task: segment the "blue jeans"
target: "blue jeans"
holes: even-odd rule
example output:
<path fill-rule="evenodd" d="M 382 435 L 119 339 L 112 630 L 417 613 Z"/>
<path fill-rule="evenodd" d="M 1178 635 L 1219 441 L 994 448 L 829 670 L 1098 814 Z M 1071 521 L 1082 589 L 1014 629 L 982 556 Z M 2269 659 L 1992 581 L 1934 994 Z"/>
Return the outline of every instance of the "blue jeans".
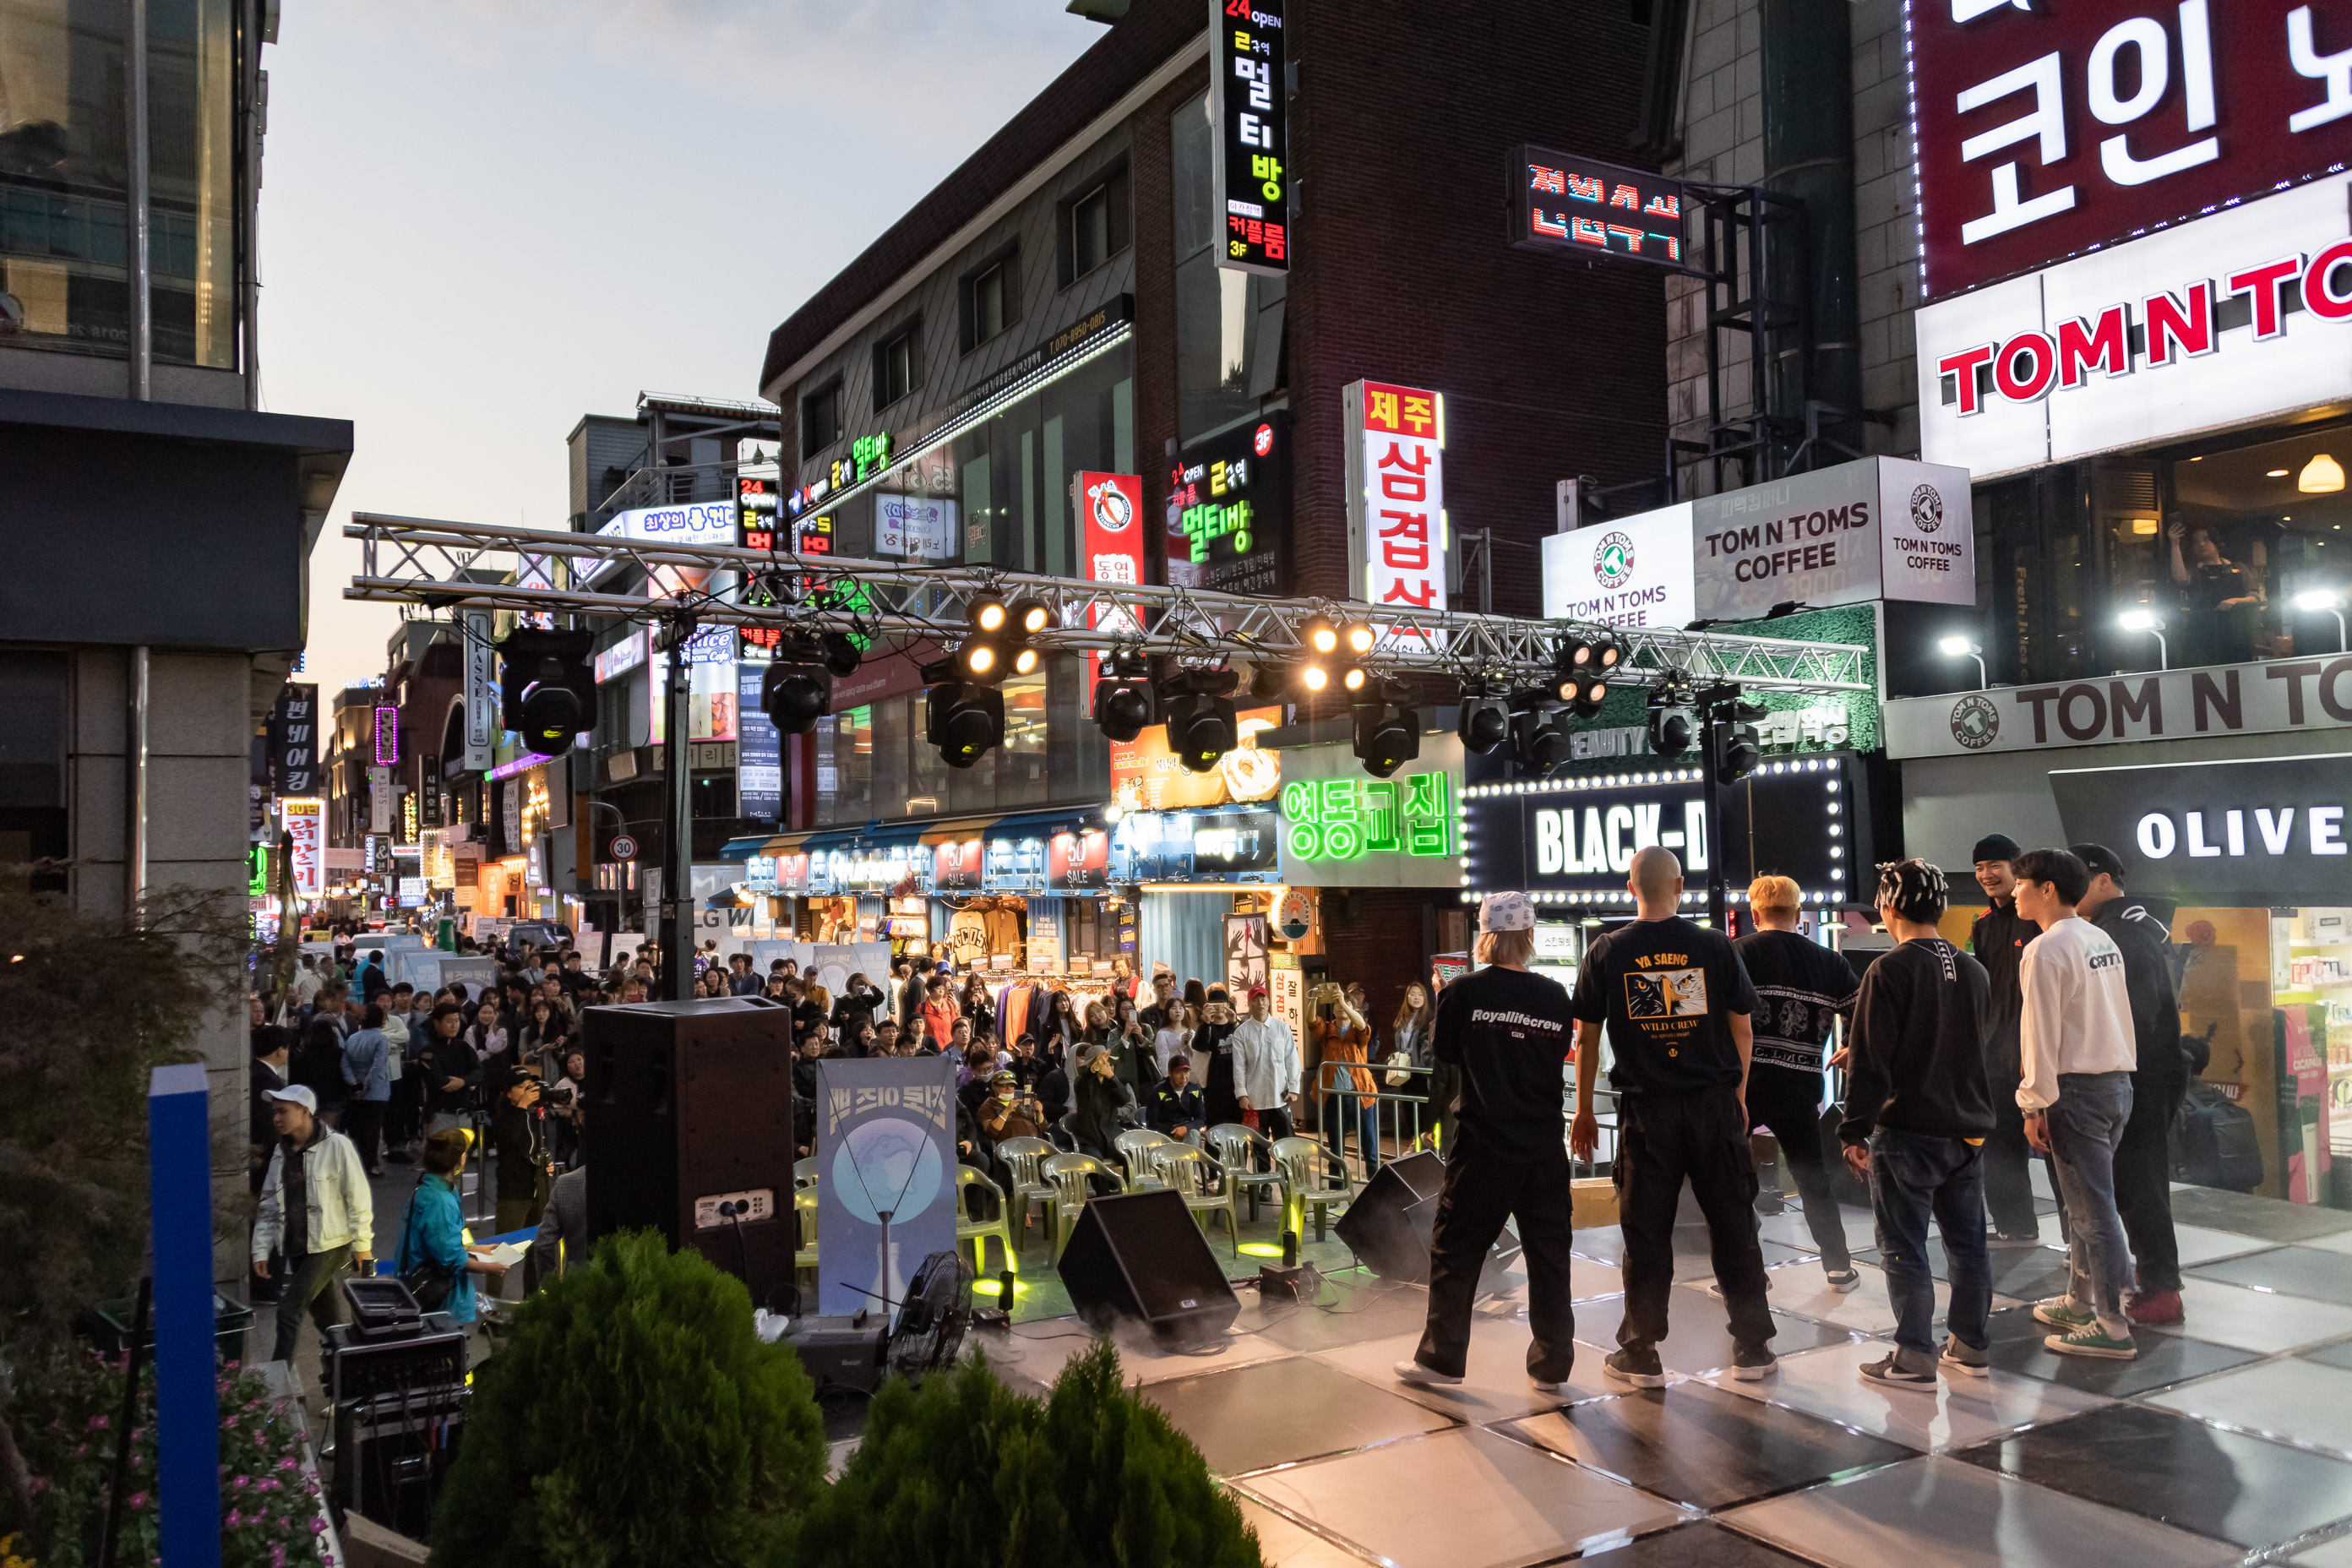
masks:
<path fill-rule="evenodd" d="M 1961 1342 L 1979 1352 L 1989 1348 L 1988 1321 L 1992 1292 L 1985 1230 L 1983 1150 L 1961 1140 L 1880 1128 L 1872 1141 L 1872 1194 L 1876 1236 L 1892 1305 L 1897 1313 L 1897 1364 L 1906 1371 L 1933 1372 L 1935 1361 L 1933 1277 L 1927 1256 L 1927 1223 L 1932 1213 L 1944 1243 L 1950 1273 L 1949 1330 Z"/>
<path fill-rule="evenodd" d="M 1380 1167 L 1381 1143 L 1378 1129 L 1378 1100 L 1347 1089 L 1335 1089 L 1327 1100 L 1324 1111 L 1328 1143 L 1334 1155 L 1344 1159 L 1350 1122 L 1357 1127 L 1362 1158 L 1368 1172 Z"/>
<path fill-rule="evenodd" d="M 2045 1116 L 2054 1177 L 2067 1221 L 2072 1299 L 2076 1305 L 2093 1310 L 2108 1334 L 2127 1339 L 2131 1331 L 2121 1308 L 2121 1293 L 2131 1274 L 2130 1257 L 2115 1195 L 2113 1160 L 2129 1117 L 2134 1094 L 2129 1073 L 2060 1074 L 2058 1099 Z"/>

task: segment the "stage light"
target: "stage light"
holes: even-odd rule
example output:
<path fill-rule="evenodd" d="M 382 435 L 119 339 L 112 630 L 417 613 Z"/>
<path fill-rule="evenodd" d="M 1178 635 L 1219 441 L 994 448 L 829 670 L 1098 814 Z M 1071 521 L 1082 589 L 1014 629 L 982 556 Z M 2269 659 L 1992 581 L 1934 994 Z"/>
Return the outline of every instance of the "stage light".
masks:
<path fill-rule="evenodd" d="M 1573 683 L 1562 692 L 1576 717 L 1588 719 L 1597 715 L 1605 702 L 1609 688 L 1604 680 L 1592 677 Z"/>
<path fill-rule="evenodd" d="M 1361 691 L 1365 687 L 1369 679 L 1369 672 L 1360 665 L 1350 665 L 1342 670 L 1340 678 L 1342 688 L 1351 693 Z"/>
<path fill-rule="evenodd" d="M 1349 652 L 1360 656 L 1370 652 L 1374 646 L 1376 635 L 1371 626 L 1359 622 L 1350 622 L 1341 629 L 1340 639 Z"/>
<path fill-rule="evenodd" d="M 1301 633 L 1303 643 L 1312 653 L 1328 654 L 1337 650 L 1339 639 L 1339 629 L 1328 617 L 1318 614 L 1303 624 Z"/>
<path fill-rule="evenodd" d="M 999 645 L 987 637 L 973 637 L 966 640 L 959 650 L 956 662 L 960 674 L 969 680 L 994 684 L 1005 678 L 1007 662 Z"/>
<path fill-rule="evenodd" d="M 1301 668 L 1298 682 L 1307 691 L 1319 694 L 1328 687 L 1330 680 L 1329 671 L 1321 665 L 1310 664 Z"/>
<path fill-rule="evenodd" d="M 1008 623 L 1009 613 L 1003 600 L 990 594 L 971 601 L 968 613 L 968 623 L 977 632 L 983 635 L 992 635 L 1003 630 Z"/>
<path fill-rule="evenodd" d="M 1041 657 L 1039 650 L 1033 647 L 1024 647 L 1015 651 L 1012 660 L 1012 669 L 1013 673 L 1024 675 L 1034 673 L 1039 665 Z"/>
<path fill-rule="evenodd" d="M 1230 696 L 1239 684 L 1236 673 L 1230 669 L 1180 670 L 1160 682 L 1160 693 L 1169 750 L 1189 772 L 1207 773 L 1238 743 L 1237 715 Z"/>
<path fill-rule="evenodd" d="M 1115 650 L 1105 661 L 1103 677 L 1096 682 L 1091 710 L 1097 727 L 1108 741 L 1123 743 L 1132 742 L 1153 721 L 1155 709 L 1154 693 L 1149 679 L 1149 660 L 1139 649 Z"/>
<path fill-rule="evenodd" d="M 814 728 L 816 721 L 831 712 L 831 679 L 825 668 L 804 662 L 808 650 L 788 643 L 778 649 L 778 658 L 768 665 L 761 676 L 761 707 L 781 734 L 805 734 Z"/>
<path fill-rule="evenodd" d="M 1648 700 L 1647 738 L 1651 752 L 1663 758 L 1678 757 L 1689 750 L 1696 731 L 1688 690 L 1662 687 L 1653 691 Z"/>
<path fill-rule="evenodd" d="M 1515 702 L 1510 720 L 1510 741 L 1513 761 L 1522 772 L 1544 776 L 1568 757 L 1570 748 L 1570 737 L 1559 723 L 1560 714 L 1540 706 L 1522 706 Z"/>
<path fill-rule="evenodd" d="M 834 631 L 824 634 L 822 643 L 824 664 L 829 673 L 837 678 L 846 678 L 856 673 L 863 660 L 863 648 L 848 632 Z"/>
<path fill-rule="evenodd" d="M 1052 619 L 1052 611 L 1045 603 L 1033 597 L 1016 601 L 1010 608 L 1008 616 L 1014 636 L 1031 639 L 1047 628 Z"/>
<path fill-rule="evenodd" d="M 1760 763 L 1760 738 L 1754 723 L 1767 716 L 1768 710 L 1762 706 L 1735 699 L 1718 711 L 1721 727 L 1717 748 L 1717 783 L 1727 787 L 1753 773 Z"/>
<path fill-rule="evenodd" d="M 578 732 L 593 728 L 596 689 L 592 662 L 593 633 L 519 629 L 500 642 L 500 725 L 521 735 L 528 749 L 544 756 L 559 756 L 572 749 Z"/>
<path fill-rule="evenodd" d="M 1002 692 L 990 686 L 950 680 L 931 686 L 926 692 L 926 741 L 938 750 L 942 760 L 951 768 L 969 769 L 988 751 L 1002 742 L 1003 725 L 1003 701 Z"/>
<path fill-rule="evenodd" d="M 1506 699 L 1487 692 L 1475 694 L 1466 688 L 1463 693 L 1457 721 L 1457 734 L 1467 752 L 1488 755 L 1508 741 L 1510 734 L 1510 713 Z"/>
<path fill-rule="evenodd" d="M 1414 710 L 1384 701 L 1357 707 L 1354 712 L 1353 752 L 1371 776 L 1388 779 L 1405 763 L 1420 755 L 1420 721 Z"/>

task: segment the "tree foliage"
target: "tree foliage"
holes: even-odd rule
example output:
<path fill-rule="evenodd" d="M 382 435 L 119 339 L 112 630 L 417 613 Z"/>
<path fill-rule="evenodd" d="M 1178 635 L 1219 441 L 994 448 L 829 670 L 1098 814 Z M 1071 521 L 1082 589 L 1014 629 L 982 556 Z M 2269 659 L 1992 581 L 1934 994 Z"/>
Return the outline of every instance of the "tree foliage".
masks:
<path fill-rule="evenodd" d="M 861 1445 L 839 1481 L 818 1497 L 773 1568 L 870 1568 L 873 1563 L 920 1563 L 970 1568 L 1258 1568 L 1256 1542 L 1231 1499 L 1215 1486 L 1198 1450 L 1157 1409 L 1122 1386 L 1116 1352 L 1105 1341 L 1069 1363 L 1044 1403 L 1009 1392 L 982 1359 L 926 1383 L 919 1392 L 894 1380 L 877 1395 Z"/>
<path fill-rule="evenodd" d="M 744 1564 L 763 1561 L 789 1515 L 822 1490 L 825 1443 L 808 1377 L 789 1347 L 759 1343 L 745 1286 L 693 1252 L 672 1253 L 652 1231 L 604 1237 L 587 1268 L 569 1270 L 518 1312 L 506 1344 L 478 1371 L 467 1429 L 435 1518 L 432 1563 L 477 1568 L 623 1568 L 644 1563 Z"/>

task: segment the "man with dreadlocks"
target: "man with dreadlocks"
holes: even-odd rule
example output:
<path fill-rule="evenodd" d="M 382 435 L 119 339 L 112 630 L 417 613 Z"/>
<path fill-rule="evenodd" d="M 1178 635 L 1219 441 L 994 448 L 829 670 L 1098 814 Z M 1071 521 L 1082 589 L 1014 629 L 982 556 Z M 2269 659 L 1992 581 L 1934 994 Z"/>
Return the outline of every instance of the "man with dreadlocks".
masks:
<path fill-rule="evenodd" d="M 1914 858 L 1880 866 L 1876 900 L 1881 919 L 1899 944 L 1872 963 L 1862 981 L 1851 1033 L 1848 1091 L 1841 1133 L 1849 1167 L 1871 1184 L 1877 1237 L 1891 1301 L 1899 1317 L 1894 1351 L 1860 1369 L 1863 1378 L 1882 1385 L 1936 1390 L 1938 1356 L 1933 1335 L 1934 1280 L 1926 1249 L 1928 1217 L 1933 1214 L 1950 1265 L 1949 1332 L 1939 1355 L 1942 1367 L 1969 1376 L 1986 1374 L 1991 1286 L 1985 1228 L 1982 1146 L 1996 1124 L 1984 1057 L 1991 981 L 1984 967 L 1941 938 L 1936 926 L 1948 905 L 1945 879 L 1935 866 Z"/>

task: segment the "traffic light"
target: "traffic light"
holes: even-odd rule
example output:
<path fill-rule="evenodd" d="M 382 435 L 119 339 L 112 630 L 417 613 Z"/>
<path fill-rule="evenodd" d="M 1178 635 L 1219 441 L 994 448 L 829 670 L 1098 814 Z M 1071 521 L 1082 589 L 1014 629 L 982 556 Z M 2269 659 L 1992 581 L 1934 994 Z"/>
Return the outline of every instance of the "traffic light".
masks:
<path fill-rule="evenodd" d="M 597 692 L 592 665 L 593 632 L 516 629 L 498 645 L 500 658 L 501 727 L 519 734 L 529 751 L 551 758 L 570 751 L 579 734 L 593 729 Z"/>

